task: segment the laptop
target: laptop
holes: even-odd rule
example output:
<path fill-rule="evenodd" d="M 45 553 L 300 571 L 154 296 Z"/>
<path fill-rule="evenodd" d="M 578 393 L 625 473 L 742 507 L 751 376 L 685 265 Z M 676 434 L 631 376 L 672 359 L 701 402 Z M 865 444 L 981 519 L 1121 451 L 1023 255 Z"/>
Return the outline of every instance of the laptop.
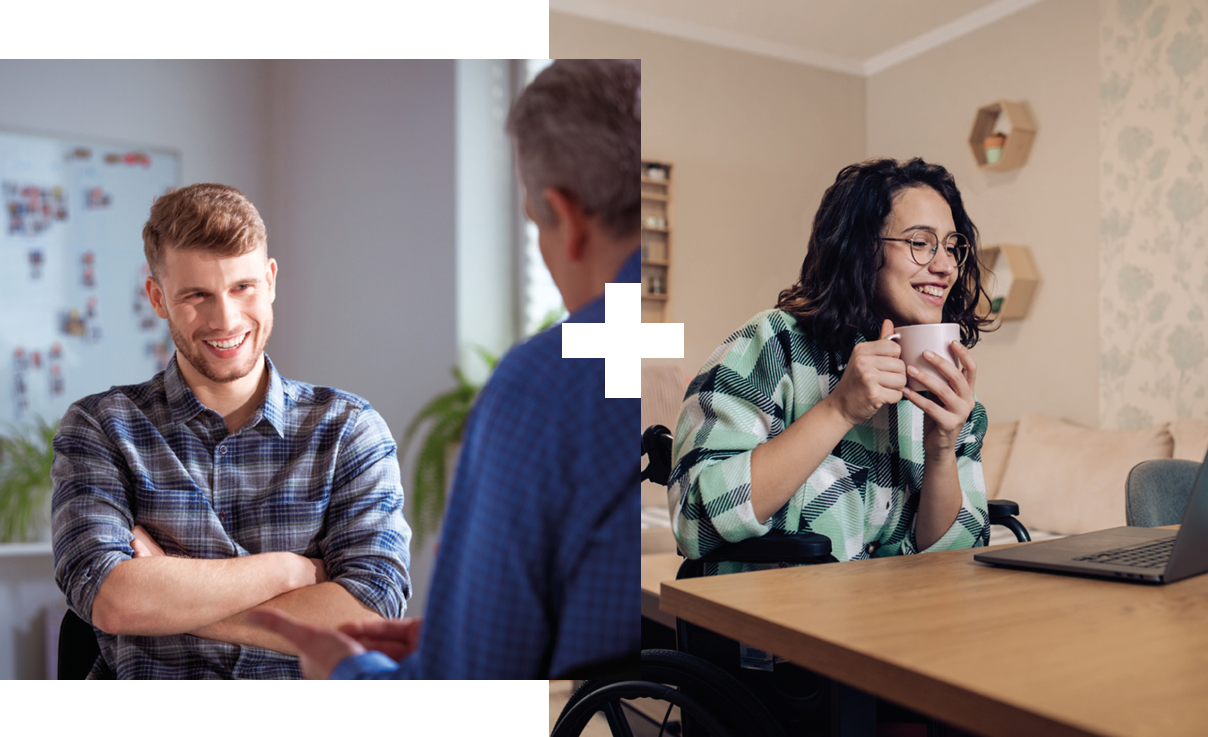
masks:
<path fill-rule="evenodd" d="M 1179 531 L 1137 527 L 1119 527 L 1057 539 L 1006 547 L 1001 550 L 988 550 L 974 555 L 974 560 L 1001 566 L 1059 572 L 1111 579 L 1119 579 L 1164 584 L 1208 572 L 1208 478 L 1207 457 L 1198 472 Z"/>

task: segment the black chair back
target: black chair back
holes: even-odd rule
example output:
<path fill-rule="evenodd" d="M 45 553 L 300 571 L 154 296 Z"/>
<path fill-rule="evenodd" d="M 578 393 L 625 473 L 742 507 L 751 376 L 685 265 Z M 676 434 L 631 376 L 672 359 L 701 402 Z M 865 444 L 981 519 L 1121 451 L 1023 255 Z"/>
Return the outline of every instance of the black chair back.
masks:
<path fill-rule="evenodd" d="M 100 654 L 99 646 L 93 628 L 72 611 L 68 610 L 60 626 L 58 645 L 57 678 L 61 680 L 85 680 Z"/>

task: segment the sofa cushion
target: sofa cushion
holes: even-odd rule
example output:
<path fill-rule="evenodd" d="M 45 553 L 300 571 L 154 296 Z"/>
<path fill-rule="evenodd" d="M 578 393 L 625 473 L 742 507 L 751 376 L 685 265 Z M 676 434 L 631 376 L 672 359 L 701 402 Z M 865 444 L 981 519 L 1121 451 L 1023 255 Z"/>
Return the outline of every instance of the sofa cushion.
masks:
<path fill-rule="evenodd" d="M 680 410 L 688 384 L 688 381 L 678 366 L 667 364 L 642 365 L 641 378 L 641 421 L 643 430 L 653 424 L 664 425 L 674 432 Z"/>
<path fill-rule="evenodd" d="M 1028 414 L 1020 419 L 998 496 L 1020 504 L 1019 518 L 1026 527 L 1062 534 L 1074 534 L 1125 525 L 1124 489 L 1128 471 L 1143 460 L 1171 457 L 1173 442 L 1166 423 L 1143 430 L 1112 430 L 1092 428 L 1038 414 Z"/>
<path fill-rule="evenodd" d="M 641 382 L 641 431 L 652 425 L 661 424 L 674 432 L 681 404 L 688 385 L 688 380 L 677 366 L 669 364 L 642 365 Z M 641 483 L 642 507 L 659 507 L 666 513 L 667 507 L 667 489 L 648 480 Z"/>
<path fill-rule="evenodd" d="M 998 494 L 1005 471 L 1017 428 L 1018 422 L 992 423 L 988 425 L 981 451 L 981 458 L 988 500 L 998 498 Z"/>
<path fill-rule="evenodd" d="M 1186 418 L 1181 418 L 1171 422 L 1169 429 L 1174 442 L 1173 458 L 1198 462 L 1202 462 L 1208 453 L 1208 421 Z"/>

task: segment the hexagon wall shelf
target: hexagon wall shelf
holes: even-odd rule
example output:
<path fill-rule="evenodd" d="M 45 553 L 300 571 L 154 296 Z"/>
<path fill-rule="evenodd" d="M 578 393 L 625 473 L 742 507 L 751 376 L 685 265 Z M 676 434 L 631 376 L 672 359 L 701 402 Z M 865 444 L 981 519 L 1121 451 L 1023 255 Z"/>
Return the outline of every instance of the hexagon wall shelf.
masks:
<path fill-rule="evenodd" d="M 981 248 L 980 258 L 983 269 L 983 285 L 990 297 L 989 301 L 982 297 L 976 314 L 999 320 L 1017 320 L 1026 317 L 1039 281 L 1039 275 L 1028 247 L 1020 245 L 999 244 Z"/>
<path fill-rule="evenodd" d="M 1026 163 L 1036 132 L 1036 127 L 1024 103 L 1001 100 L 978 109 L 969 138 L 970 147 L 980 169 L 991 171 L 1007 171 L 1021 167 Z M 1000 114 L 1004 114 L 1011 127 L 1002 149 L 1000 158 L 992 163 L 987 160 L 985 140 L 996 132 L 995 127 Z"/>

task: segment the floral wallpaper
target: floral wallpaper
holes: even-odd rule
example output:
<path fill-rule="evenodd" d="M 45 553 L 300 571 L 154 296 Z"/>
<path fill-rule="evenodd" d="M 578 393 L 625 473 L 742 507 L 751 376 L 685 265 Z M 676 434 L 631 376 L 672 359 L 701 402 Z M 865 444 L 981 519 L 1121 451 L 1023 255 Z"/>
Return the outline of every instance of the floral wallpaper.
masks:
<path fill-rule="evenodd" d="M 1208 418 L 1208 231 L 1205 161 L 1208 157 L 1208 35 L 1205 22 L 1206 0 L 1101 0 L 1101 320 L 1100 426 L 1139 429 L 1180 417 Z"/>

